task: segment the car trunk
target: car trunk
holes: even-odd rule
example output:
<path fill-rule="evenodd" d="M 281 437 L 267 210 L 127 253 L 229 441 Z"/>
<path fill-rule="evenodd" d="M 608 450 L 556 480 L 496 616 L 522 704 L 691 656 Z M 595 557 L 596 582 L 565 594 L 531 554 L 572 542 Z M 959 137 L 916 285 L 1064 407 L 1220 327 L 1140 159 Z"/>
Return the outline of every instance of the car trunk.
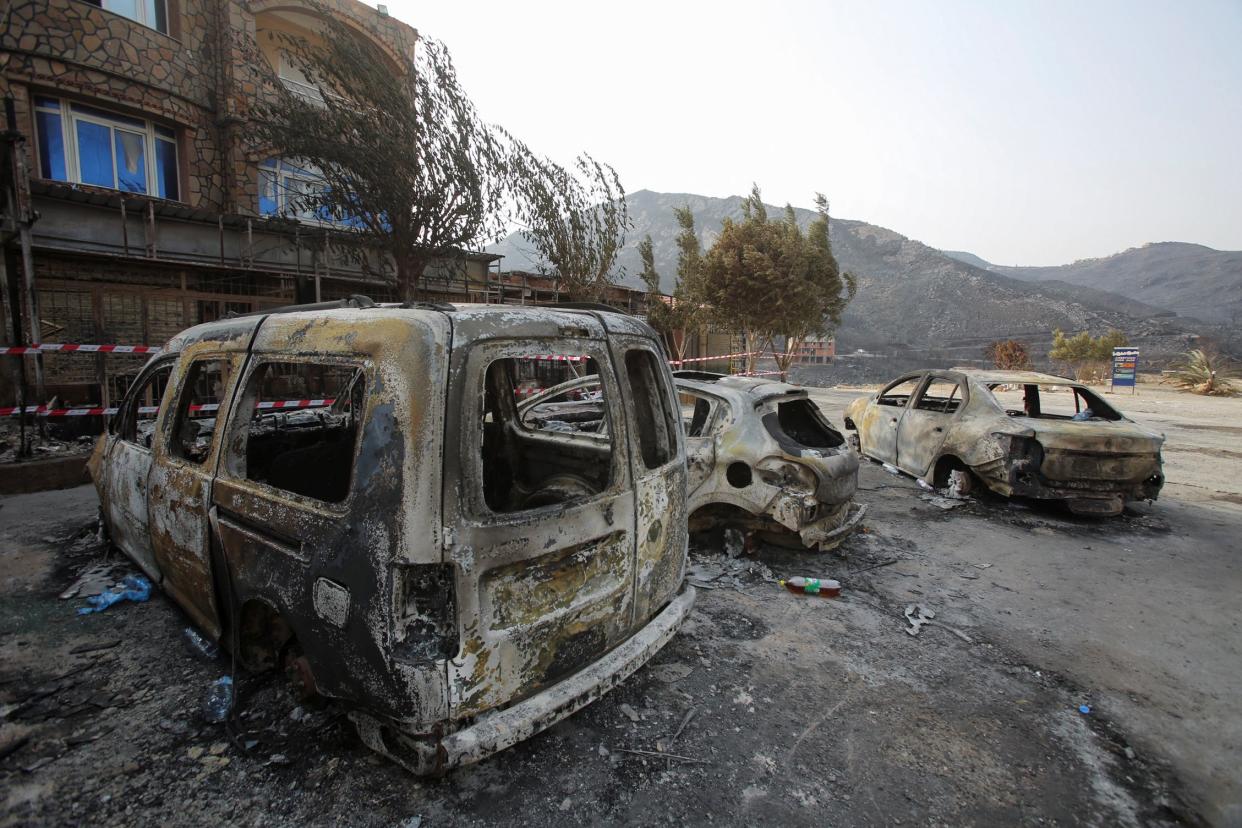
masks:
<path fill-rule="evenodd" d="M 1052 422 L 1044 420 L 1029 420 L 1045 453 L 1040 469 L 1043 476 L 1050 481 L 1105 481 L 1121 483 L 1138 483 L 1159 472 L 1161 467 L 1160 451 L 1164 438 L 1123 422 Z"/>

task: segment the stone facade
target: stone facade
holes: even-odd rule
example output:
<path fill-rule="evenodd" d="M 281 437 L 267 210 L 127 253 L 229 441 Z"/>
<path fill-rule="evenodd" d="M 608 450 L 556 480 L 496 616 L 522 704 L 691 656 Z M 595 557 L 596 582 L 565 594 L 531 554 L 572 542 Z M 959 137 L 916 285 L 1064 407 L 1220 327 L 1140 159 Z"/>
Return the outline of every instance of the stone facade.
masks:
<path fill-rule="evenodd" d="M 248 142 L 247 117 L 264 88 L 281 81 L 257 40 L 261 31 L 278 30 L 291 20 L 312 21 L 321 8 L 368 37 L 393 58 L 412 58 L 418 32 L 356 0 L 167 0 L 165 32 L 81 0 L 16 0 L 7 4 L 0 34 L 0 96 L 12 97 L 30 181 L 13 181 L 19 201 L 42 215 L 31 227 L 37 308 L 21 307 L 21 324 L 30 338 L 32 316 L 38 316 L 42 341 L 160 345 L 183 328 L 233 311 L 242 312 L 315 298 L 332 299 L 362 292 L 382 301 L 393 296 L 380 271 L 332 267 L 324 227 L 299 228 L 296 222 L 258 218 L 258 166 L 266 154 Z M 72 182 L 42 182 L 34 97 L 51 97 L 173 130 L 177 149 L 177 200 L 170 200 Z M 114 402 L 143 361 L 140 356 L 43 355 L 47 397 L 77 403 Z M 22 271 L 16 237 L 3 239 L 10 281 L 21 282 Z M 465 266 L 470 278 L 483 278 L 488 260 L 477 256 Z M 8 372 L 0 372 L 0 406 L 14 399 Z M 26 382 L 34 383 L 34 358 L 25 357 Z M 3 296 L 0 308 L 9 319 L 8 296 Z M 268 253 L 266 260 L 253 254 L 260 247 Z"/>
<path fill-rule="evenodd" d="M 195 209 L 257 215 L 259 148 L 244 146 L 246 116 L 265 82 L 275 82 L 274 67 L 266 64 L 256 40 L 258 17 L 291 12 L 315 13 L 312 5 L 294 0 L 167 0 L 168 34 L 79 0 L 15 0 L 9 7 L 7 28 L 0 32 L 0 95 L 13 94 L 17 105 L 19 131 L 34 136 L 31 94 L 56 95 L 171 126 L 178 132 L 182 201 Z M 393 54 L 411 55 L 418 36 L 414 29 L 355 0 L 330 0 L 322 5 Z M 38 170 L 38 158 L 29 158 L 31 170 Z"/>

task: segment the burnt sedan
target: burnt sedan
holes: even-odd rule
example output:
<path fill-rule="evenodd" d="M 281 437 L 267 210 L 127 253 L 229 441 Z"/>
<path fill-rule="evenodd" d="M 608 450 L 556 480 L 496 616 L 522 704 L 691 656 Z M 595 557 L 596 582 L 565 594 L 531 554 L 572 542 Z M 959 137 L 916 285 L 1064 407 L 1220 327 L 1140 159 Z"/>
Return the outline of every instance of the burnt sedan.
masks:
<path fill-rule="evenodd" d="M 1064 501 L 1073 513 L 1104 516 L 1119 514 L 1127 501 L 1156 499 L 1163 484 L 1161 449 L 1164 437 L 1129 420 L 1092 390 L 1074 380 L 1034 372 L 955 369 L 946 371 L 919 371 L 899 377 L 876 394 L 856 399 L 845 409 L 845 423 L 860 453 L 960 495 L 982 486 L 1003 496 L 1020 496 Z"/>

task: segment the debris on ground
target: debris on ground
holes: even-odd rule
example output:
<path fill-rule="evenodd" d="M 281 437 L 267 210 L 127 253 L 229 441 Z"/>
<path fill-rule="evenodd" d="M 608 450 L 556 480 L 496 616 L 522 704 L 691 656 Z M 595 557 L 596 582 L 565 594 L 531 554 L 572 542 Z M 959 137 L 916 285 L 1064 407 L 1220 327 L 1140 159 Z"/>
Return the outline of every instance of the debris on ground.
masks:
<path fill-rule="evenodd" d="M 87 598 L 98 595 L 114 587 L 117 582 L 114 572 L 121 564 L 116 562 L 98 564 L 89 568 L 81 573 L 77 579 L 69 587 L 59 594 L 58 598 L 67 599 L 78 597 Z M 90 536 L 79 541 L 90 540 Z M 70 551 L 79 551 L 74 548 Z"/>
<path fill-rule="evenodd" d="M 232 709 L 234 701 L 234 686 L 232 676 L 225 675 L 219 678 L 212 684 L 203 703 L 202 710 L 204 719 L 211 723 L 220 723 L 227 719 Z"/>
<path fill-rule="evenodd" d="M 109 591 L 90 596 L 86 599 L 91 606 L 79 608 L 77 614 L 82 615 L 103 611 L 114 604 L 125 601 L 142 602 L 149 600 L 151 593 L 152 585 L 146 577 L 139 575 L 130 575 L 125 577 L 121 584 Z"/>
<path fill-rule="evenodd" d="M 944 497 L 936 495 L 925 494 L 920 496 L 920 499 L 946 511 L 963 505 L 967 502 L 962 499 L 957 499 L 949 497 Z"/>
<path fill-rule="evenodd" d="M 903 615 L 911 625 L 904 630 L 911 636 L 917 636 L 920 632 L 922 627 L 931 623 L 931 619 L 934 619 L 935 615 L 934 611 L 928 609 L 920 604 L 912 604 L 906 606 Z"/>
<path fill-rule="evenodd" d="M 779 580 L 779 584 L 791 592 L 797 594 L 818 595 L 822 597 L 834 598 L 840 596 L 840 584 L 836 580 L 812 578 L 798 576 L 785 580 Z"/>
<path fill-rule="evenodd" d="M 192 627 L 186 627 L 183 632 L 183 640 L 191 654 L 200 660 L 208 662 L 215 660 L 219 654 L 219 647 L 207 639 Z"/>

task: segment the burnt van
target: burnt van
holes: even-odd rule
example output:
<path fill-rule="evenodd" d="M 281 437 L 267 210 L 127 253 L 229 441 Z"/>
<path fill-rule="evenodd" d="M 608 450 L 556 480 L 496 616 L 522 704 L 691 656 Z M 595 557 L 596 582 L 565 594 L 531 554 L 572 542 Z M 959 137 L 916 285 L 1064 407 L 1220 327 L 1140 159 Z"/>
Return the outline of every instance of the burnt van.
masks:
<path fill-rule="evenodd" d="M 111 540 L 180 606 L 204 633 L 224 645 L 248 671 L 285 669 L 309 692 L 337 700 L 348 708 L 365 744 L 420 774 L 442 773 L 503 749 L 572 714 L 626 678 L 670 639 L 693 606 L 694 590 L 683 585 L 687 545 L 685 446 L 671 374 L 655 333 L 637 318 L 594 308 L 535 308 L 489 305 L 379 305 L 355 299 L 223 319 L 183 331 L 142 369 L 89 463 Z M 590 433 L 558 429 L 518 416 L 521 388 L 552 386 L 576 375 L 597 375 L 602 422 Z"/>

